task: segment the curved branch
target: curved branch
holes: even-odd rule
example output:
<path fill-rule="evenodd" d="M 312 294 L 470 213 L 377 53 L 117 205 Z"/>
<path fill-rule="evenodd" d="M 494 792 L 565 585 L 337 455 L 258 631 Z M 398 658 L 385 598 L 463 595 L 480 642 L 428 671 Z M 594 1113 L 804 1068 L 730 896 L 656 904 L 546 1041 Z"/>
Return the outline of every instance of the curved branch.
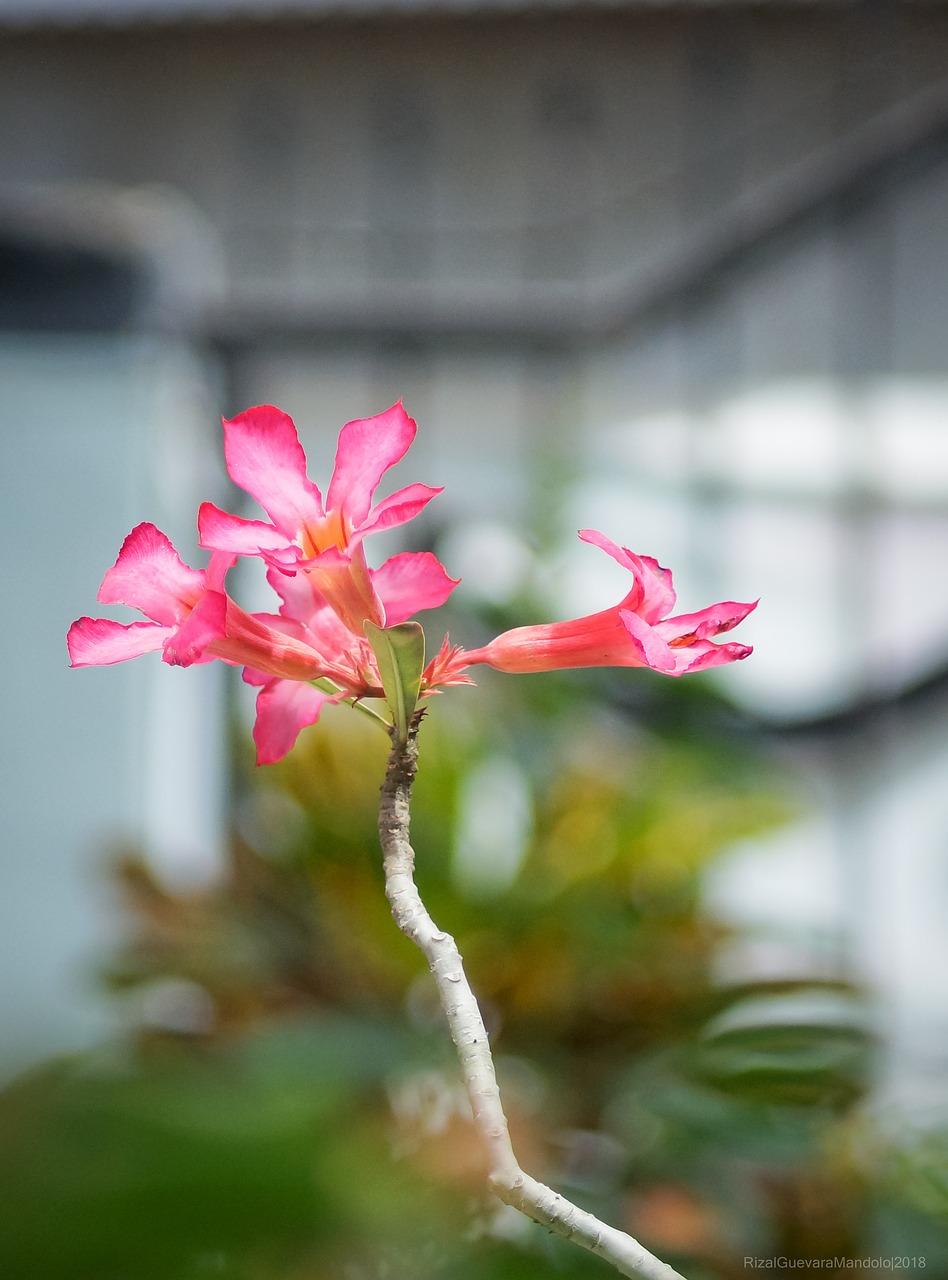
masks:
<path fill-rule="evenodd" d="M 621 1275 L 649 1280 L 684 1280 L 680 1275 L 627 1234 L 604 1223 L 523 1172 L 514 1154 L 494 1069 L 487 1033 L 475 996 L 467 980 L 455 940 L 436 926 L 422 901 L 414 880 L 414 854 L 409 837 L 411 792 L 417 768 L 417 718 L 404 745 L 394 739 L 381 794 L 379 829 L 384 861 L 386 892 L 397 926 L 427 957 L 457 1052 L 476 1127 L 488 1157 L 490 1188 L 500 1199 L 557 1234 L 580 1245 L 612 1264 Z"/>

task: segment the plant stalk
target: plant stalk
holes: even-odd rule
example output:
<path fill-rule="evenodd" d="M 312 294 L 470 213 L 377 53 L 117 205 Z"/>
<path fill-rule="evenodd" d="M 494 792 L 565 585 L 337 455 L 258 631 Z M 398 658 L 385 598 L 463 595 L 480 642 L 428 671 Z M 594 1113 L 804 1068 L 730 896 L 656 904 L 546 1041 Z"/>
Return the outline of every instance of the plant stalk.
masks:
<path fill-rule="evenodd" d="M 386 893 L 397 926 L 425 955 L 435 980 L 442 1008 L 458 1055 L 462 1076 L 472 1109 L 474 1123 L 488 1157 L 490 1190 L 501 1200 L 553 1232 L 585 1248 L 610 1263 L 621 1275 L 648 1280 L 684 1280 L 679 1274 L 627 1234 L 608 1225 L 525 1173 L 520 1167 L 512 1147 L 483 1018 L 464 971 L 462 960 L 454 939 L 435 925 L 422 900 L 414 880 L 414 853 L 410 841 L 410 803 L 418 756 L 417 733 L 420 716 L 416 716 L 404 745 L 392 734 L 393 743 L 381 792 L 379 829 L 384 861 Z"/>

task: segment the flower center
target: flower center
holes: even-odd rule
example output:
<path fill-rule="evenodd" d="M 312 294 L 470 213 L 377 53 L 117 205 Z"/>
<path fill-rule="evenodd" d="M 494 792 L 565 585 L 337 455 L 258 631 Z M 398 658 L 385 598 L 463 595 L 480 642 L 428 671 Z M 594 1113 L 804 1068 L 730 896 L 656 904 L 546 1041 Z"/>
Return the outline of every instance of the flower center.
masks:
<path fill-rule="evenodd" d="M 337 509 L 330 511 L 318 521 L 306 524 L 301 534 L 301 548 L 307 558 L 312 558 L 331 547 L 344 551 L 349 543 L 350 528 L 341 510 Z"/>

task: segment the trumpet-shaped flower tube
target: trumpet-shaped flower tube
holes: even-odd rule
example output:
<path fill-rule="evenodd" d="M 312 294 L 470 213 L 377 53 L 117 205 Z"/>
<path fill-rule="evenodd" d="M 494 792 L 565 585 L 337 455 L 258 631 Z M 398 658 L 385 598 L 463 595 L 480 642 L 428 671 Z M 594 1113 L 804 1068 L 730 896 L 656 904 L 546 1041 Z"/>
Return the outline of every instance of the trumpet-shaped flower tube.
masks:
<path fill-rule="evenodd" d="M 739 643 L 716 644 L 712 637 L 731 630 L 756 607 L 756 602 L 745 604 L 730 602 L 717 603 L 695 613 L 668 616 L 676 600 L 671 573 L 650 557 L 638 556 L 594 530 L 582 530 L 579 538 L 599 547 L 632 573 L 633 585 L 625 597 L 613 607 L 583 618 L 557 623 L 519 627 L 501 634 L 484 647 L 457 655 L 457 662 L 466 665 L 486 664 L 504 672 L 514 673 L 601 666 L 649 667 L 673 677 L 746 658 L 752 651 L 750 647 Z"/>
<path fill-rule="evenodd" d="M 271 405 L 257 406 L 224 423 L 226 464 L 232 480 L 254 498 L 269 516 L 271 523 L 228 515 L 209 502 L 202 505 L 198 518 L 201 545 L 208 549 L 262 557 L 269 565 L 288 575 L 305 574 L 350 630 L 360 636 L 365 620 L 380 626 L 391 624 L 366 562 L 363 541 L 368 534 L 402 524 L 417 515 L 440 490 L 416 483 L 400 490 L 373 506 L 374 493 L 386 471 L 403 457 L 413 441 L 417 426 L 398 403 L 380 415 L 347 423 L 340 432 L 333 473 L 325 499 L 306 473 L 306 459 L 291 417 Z M 432 580 L 435 585 L 445 575 L 432 556 Z"/>

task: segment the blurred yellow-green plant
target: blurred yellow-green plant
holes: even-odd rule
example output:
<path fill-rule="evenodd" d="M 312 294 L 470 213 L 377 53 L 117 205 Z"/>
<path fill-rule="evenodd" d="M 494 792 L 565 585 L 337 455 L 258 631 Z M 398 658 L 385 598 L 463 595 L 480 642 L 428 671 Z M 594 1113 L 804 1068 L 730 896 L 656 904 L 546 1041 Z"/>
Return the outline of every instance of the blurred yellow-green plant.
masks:
<path fill-rule="evenodd" d="M 887 1146 L 865 1161 L 868 1125 L 859 1108 L 871 1081 L 872 1045 L 862 994 L 836 977 L 724 986 L 715 975 L 726 930 L 702 909 L 701 874 L 728 845 L 786 820 L 791 810 L 774 771 L 727 734 L 728 710 L 699 679 L 688 691 L 645 684 L 638 717 L 616 708 L 606 674 L 541 677 L 439 699 L 426 718 L 413 815 L 418 883 L 436 921 L 456 936 L 490 1028 L 516 1147 L 523 1165 L 662 1252 L 692 1280 L 723 1280 L 745 1274 L 745 1255 L 830 1259 L 926 1252 L 931 1275 L 948 1266 L 942 1144 Z M 21 1280 L 516 1280 L 606 1276 L 606 1265 L 508 1216 L 483 1193 L 483 1166 L 433 990 L 418 954 L 395 929 L 383 894 L 375 815 L 388 742 L 373 724 L 342 710 L 308 733 L 281 766 L 238 771 L 230 862 L 219 884 L 191 893 L 171 893 L 131 854 L 116 865 L 129 919 L 127 943 L 108 965 L 107 982 L 129 1010 L 129 1037 L 92 1054 L 35 1068 L 0 1095 L 0 1275 Z"/>

